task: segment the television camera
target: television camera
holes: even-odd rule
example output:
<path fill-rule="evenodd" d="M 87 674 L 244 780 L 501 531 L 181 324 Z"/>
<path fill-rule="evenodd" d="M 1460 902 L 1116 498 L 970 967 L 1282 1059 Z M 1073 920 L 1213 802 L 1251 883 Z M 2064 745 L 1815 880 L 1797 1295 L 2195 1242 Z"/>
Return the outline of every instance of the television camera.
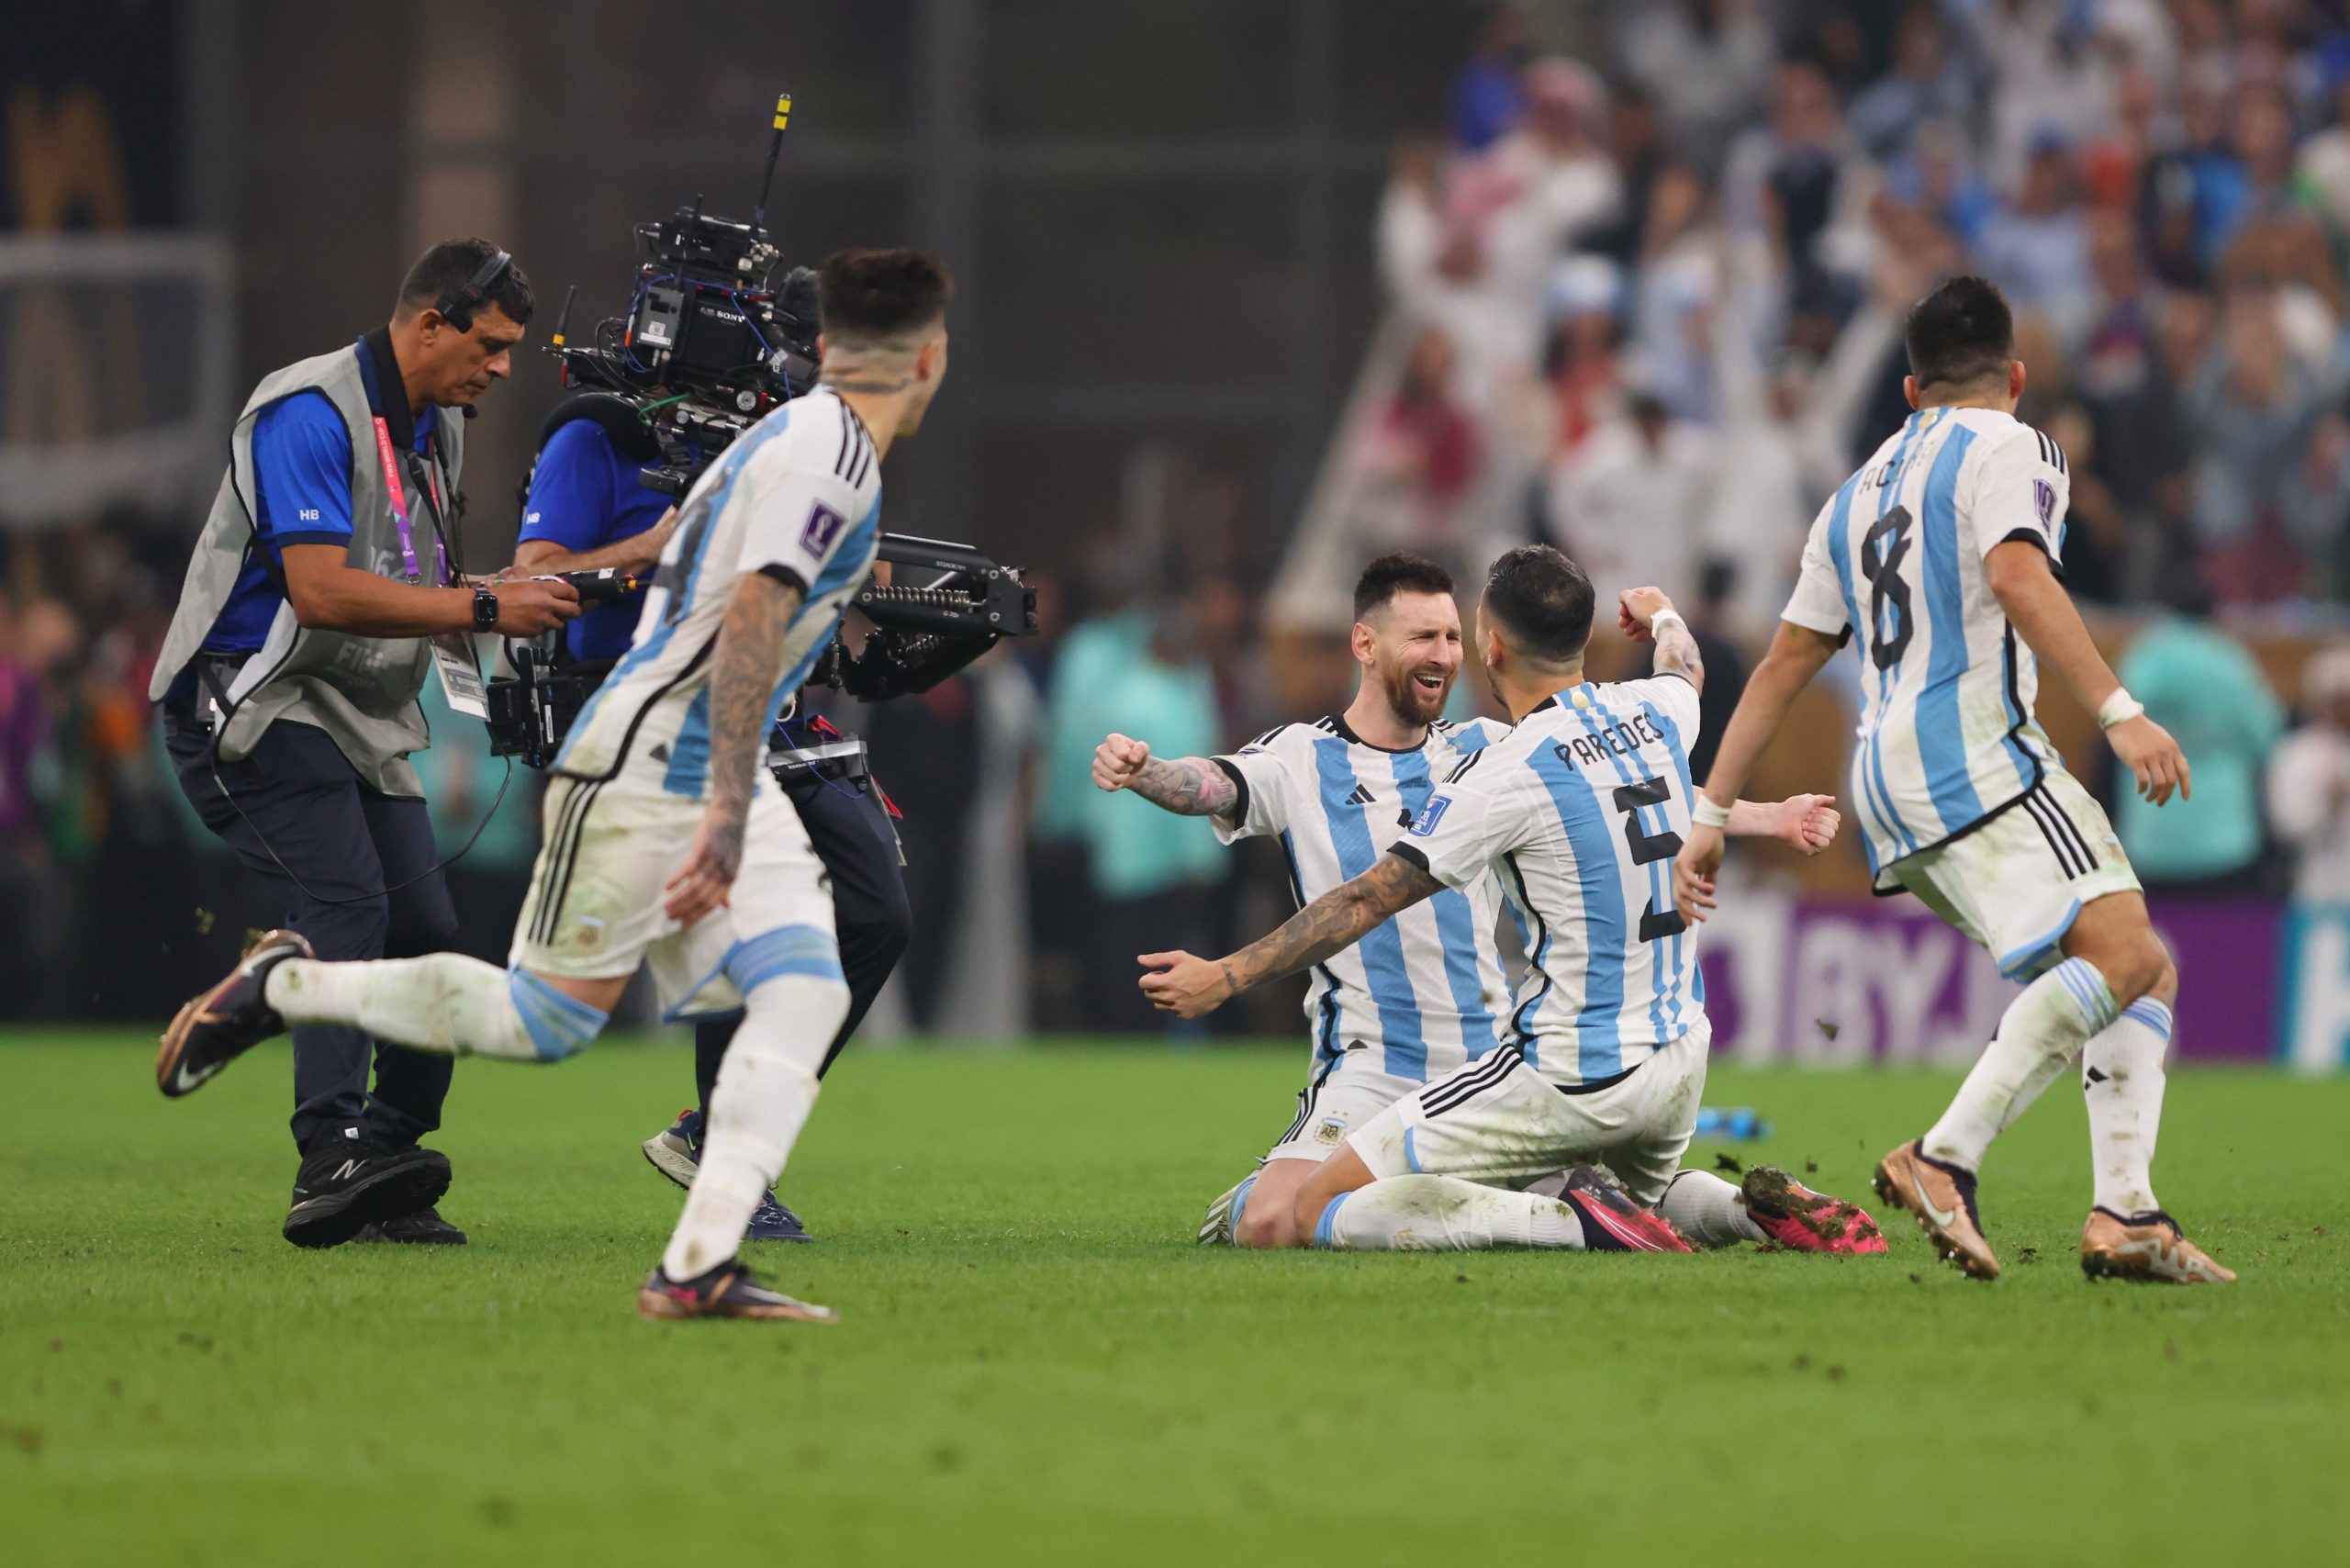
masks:
<path fill-rule="evenodd" d="M 642 462 L 640 483 L 679 498 L 724 449 L 778 405 L 814 388 L 818 370 L 816 274 L 801 266 L 775 278 L 782 255 L 766 230 L 766 207 L 792 100 L 778 96 L 760 197 L 747 223 L 705 215 L 700 196 L 666 220 L 638 226 L 649 259 L 640 266 L 626 314 L 599 322 L 588 343 L 571 344 L 565 334 L 576 288 L 567 297 L 549 350 L 561 364 L 565 387 L 583 389 L 554 410 L 540 442 L 569 419 L 593 419 L 623 454 Z M 926 690 L 984 654 L 1000 637 L 1036 632 L 1035 592 L 1011 568 L 964 544 L 883 533 L 877 549 L 889 580 L 868 580 L 851 603 L 871 628 L 855 652 L 836 639 L 811 678 L 867 702 Z M 492 752 L 543 767 L 553 761 L 572 722 L 610 669 L 612 662 L 571 660 L 560 636 L 505 646 L 510 671 L 487 687 Z M 562 574 L 590 608 L 649 586 L 648 581 L 611 569 Z"/>

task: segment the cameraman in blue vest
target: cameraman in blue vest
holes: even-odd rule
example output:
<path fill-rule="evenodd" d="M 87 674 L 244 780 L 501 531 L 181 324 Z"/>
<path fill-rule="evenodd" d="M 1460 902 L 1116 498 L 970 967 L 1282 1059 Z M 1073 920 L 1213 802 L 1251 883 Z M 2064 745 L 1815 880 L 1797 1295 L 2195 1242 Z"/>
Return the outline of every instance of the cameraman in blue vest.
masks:
<path fill-rule="evenodd" d="M 476 399 L 507 375 L 533 307 L 531 287 L 506 252 L 477 239 L 436 244 L 406 274 L 387 326 L 263 378 L 230 433 L 230 463 L 195 550 L 151 686 L 179 783 L 207 826 L 232 847 L 272 904 L 270 921 L 300 930 L 321 958 L 357 959 L 422 955 L 449 946 L 457 926 L 418 776 L 408 757 L 431 743 L 418 699 L 438 659 L 453 685 L 474 679 L 472 634 L 541 635 L 578 613 L 578 594 L 565 583 L 465 577 L 458 532 L 464 424 Z M 354 1238 L 462 1244 L 434 1206 L 451 1182 L 448 1159 L 419 1142 L 438 1127 L 452 1062 L 337 1027 L 293 1031 L 298 1171 L 283 1234 L 297 1246 L 326 1248 Z M 202 1079 L 176 1071 L 164 1092 L 185 1093 Z"/>
<path fill-rule="evenodd" d="M 639 482 L 641 472 L 662 460 L 659 446 L 633 410 L 619 398 L 591 392 L 559 405 L 542 430 L 540 452 L 527 490 L 516 554 L 517 570 L 540 574 L 611 568 L 649 579 L 676 521 L 666 496 Z M 897 837 L 885 795 L 870 778 L 830 778 L 799 768 L 782 781 L 831 879 L 842 966 L 852 1005 L 818 1072 L 821 1079 L 857 1027 L 908 945 L 912 926 Z M 699 1159 L 705 1112 L 736 1020 L 700 1023 L 696 1031 L 697 1103 L 642 1146 L 655 1170 L 688 1188 Z M 567 651 L 579 663 L 617 659 L 630 645 L 645 590 L 639 589 L 584 612 L 567 630 Z M 761 1203 L 746 1233 L 749 1239 L 808 1240 L 800 1218 L 769 1193 Z M 824 719 L 791 716 L 778 725 L 776 744 L 788 749 L 840 741 L 843 737 Z"/>

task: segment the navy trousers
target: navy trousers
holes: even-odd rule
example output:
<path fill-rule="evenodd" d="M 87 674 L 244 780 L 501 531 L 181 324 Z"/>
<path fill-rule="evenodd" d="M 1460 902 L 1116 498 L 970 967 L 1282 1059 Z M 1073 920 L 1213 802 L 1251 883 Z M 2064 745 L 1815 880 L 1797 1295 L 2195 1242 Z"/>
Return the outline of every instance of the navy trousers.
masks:
<path fill-rule="evenodd" d="M 214 767 L 210 740 L 185 707 L 165 706 L 166 745 L 184 791 L 207 827 L 232 846 L 265 899 L 265 916 L 304 934 L 323 960 L 414 957 L 446 949 L 456 940 L 457 918 L 438 857 L 424 800 L 386 795 L 364 784 L 325 731 L 288 720 L 273 723 L 248 758 Z M 352 1126 L 395 1145 L 411 1144 L 438 1127 L 453 1066 L 452 1058 L 379 1042 L 352 1028 L 309 1026 L 293 1030 L 296 1107 L 290 1126 L 298 1148 Z"/>

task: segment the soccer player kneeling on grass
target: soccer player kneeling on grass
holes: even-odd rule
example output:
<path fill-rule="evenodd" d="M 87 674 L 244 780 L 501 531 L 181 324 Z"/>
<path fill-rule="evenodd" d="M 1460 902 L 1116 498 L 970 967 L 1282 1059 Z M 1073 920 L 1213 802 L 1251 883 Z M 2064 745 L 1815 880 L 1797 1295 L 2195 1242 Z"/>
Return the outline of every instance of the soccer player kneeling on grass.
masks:
<path fill-rule="evenodd" d="M 1818 1252 L 1883 1252 L 1886 1243 L 1865 1213 L 1762 1167 L 1737 1188 L 1707 1172 L 1680 1170 L 1702 1097 L 1710 1033 L 1696 990 L 1694 937 L 1673 905 L 1667 870 L 1689 822 L 1686 739 L 1695 736 L 1701 668 L 1694 639 L 1660 590 L 1624 593 L 1619 616 L 1627 633 L 1657 641 L 1657 678 L 1611 685 L 1586 682 L 1582 669 L 1595 606 L 1592 584 L 1576 565 L 1547 545 L 1512 550 L 1494 566 L 1479 611 L 1479 643 L 1492 684 L 1516 727 L 1459 762 L 1375 864 L 1315 900 L 1274 934 L 1219 962 L 1180 953 L 1144 955 L 1143 989 L 1160 1008 L 1198 1017 L 1241 991 L 1329 959 L 1421 901 L 1494 877 L 1525 926 L 1528 966 L 1503 1045 L 1454 1071 L 1407 1092 L 1356 1128 L 1294 1188 L 1289 1233 L 1294 1244 L 1371 1249 L 1461 1249 L 1510 1246 L 1664 1252 L 1761 1240 Z"/>
<path fill-rule="evenodd" d="M 719 1077 L 702 1158 L 675 1237 L 638 1297 L 645 1316 L 834 1319 L 834 1313 L 765 1288 L 734 1258 L 751 1213 L 776 1181 L 817 1096 L 817 1069 L 849 1004 L 833 928 L 833 903 L 798 815 L 759 763 L 778 709 L 806 678 L 877 557 L 880 459 L 917 427 L 946 369 L 946 270 L 921 252 L 836 252 L 820 273 L 823 384 L 743 434 L 687 495 L 630 650 L 579 718 L 554 767 L 542 851 L 507 969 L 453 954 L 377 963 L 321 964 L 295 933 L 271 933 L 224 982 L 184 1008 L 164 1037 L 157 1076 L 166 1094 L 187 1093 L 253 1044 L 293 1025 L 345 1024 L 420 1049 L 543 1061 L 574 1055 L 598 1035 L 640 963 L 650 967 L 670 1019 L 743 1014 Z"/>
<path fill-rule="evenodd" d="M 1113 734 L 1096 750 L 1092 779 L 1102 790 L 1130 790 L 1171 813 L 1206 816 L 1224 842 L 1267 835 L 1281 842 L 1301 906 L 1370 868 L 1384 844 L 1420 815 L 1445 774 L 1509 731 L 1486 718 L 1453 723 L 1439 717 L 1463 663 L 1463 640 L 1452 579 L 1437 563 L 1404 552 L 1372 559 L 1356 582 L 1350 648 L 1361 670 L 1357 694 L 1342 714 L 1279 726 L 1227 756 L 1159 759 L 1144 741 Z M 1198 1232 L 1201 1243 L 1280 1249 L 1299 1244 L 1292 1211 L 1299 1188 L 1346 1137 L 1403 1097 L 1504 1047 L 1510 1003 L 1496 935 L 1503 891 L 1490 869 L 1396 914 L 1353 946 L 1313 967 L 1304 1011 L 1312 1041 L 1308 1072 L 1289 1126 L 1252 1173 L 1214 1201 Z M 1781 837 L 1809 855 L 1831 842 L 1838 818 L 1827 796 L 1802 796 L 1767 805 L 1741 802 L 1732 811 L 1732 832 Z"/>
<path fill-rule="evenodd" d="M 1987 280 L 1958 276 L 1913 307 L 1904 325 L 1913 415 L 1829 501 L 1816 521 L 1774 645 L 1740 700 L 1707 785 L 1712 798 L 1733 796 L 1799 690 L 1855 635 L 1864 698 L 1852 771 L 1878 891 L 1905 890 L 1990 951 L 2006 977 L 2028 982 L 1942 1120 L 1879 1162 L 1876 1190 L 1910 1212 L 1943 1256 L 1979 1280 L 2000 1272 L 1976 1212 L 1976 1174 L 1992 1141 L 2077 1058 L 2083 1061 L 2094 1167 L 2093 1205 L 2079 1247 L 2087 1274 L 2193 1284 L 2235 1278 L 2186 1239 L 2150 1186 L 2177 976 L 2104 811 L 2068 771 L 2034 717 L 2038 664 L 2044 659 L 2098 720 L 2144 798 L 2158 806 L 2190 786 L 2182 749 L 2119 684 L 2058 580 L 2069 486 L 2067 464 L 2052 440 L 2013 417 L 2026 383 L 2007 302 Z M 1701 919 L 1723 846 L 1703 825 L 1681 852 L 1674 877 L 1683 911 Z"/>

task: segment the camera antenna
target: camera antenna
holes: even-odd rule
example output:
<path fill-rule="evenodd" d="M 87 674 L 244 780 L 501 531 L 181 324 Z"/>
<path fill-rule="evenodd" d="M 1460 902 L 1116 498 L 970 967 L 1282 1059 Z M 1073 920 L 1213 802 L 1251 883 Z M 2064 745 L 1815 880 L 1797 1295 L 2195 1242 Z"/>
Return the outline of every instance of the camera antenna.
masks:
<path fill-rule="evenodd" d="M 565 346 L 565 332 L 568 318 L 576 299 L 576 283 L 569 286 L 562 309 L 555 321 L 552 334 L 552 346 L 558 349 Z"/>
<path fill-rule="evenodd" d="M 772 121 L 773 130 L 759 196 L 751 226 L 755 232 L 764 233 L 766 211 L 782 142 L 792 104 L 792 95 L 788 91 L 779 94 L 777 99 Z"/>

